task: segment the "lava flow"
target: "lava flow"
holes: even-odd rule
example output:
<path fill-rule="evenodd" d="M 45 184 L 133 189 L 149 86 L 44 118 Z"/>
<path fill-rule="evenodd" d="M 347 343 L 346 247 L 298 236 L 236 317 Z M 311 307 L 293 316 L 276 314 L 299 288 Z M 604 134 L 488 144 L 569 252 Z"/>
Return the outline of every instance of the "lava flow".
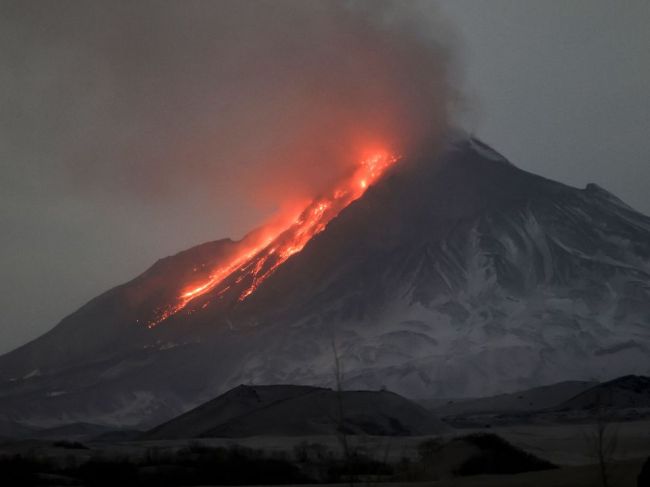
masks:
<path fill-rule="evenodd" d="M 191 302 L 199 297 L 212 293 L 217 297 L 222 297 L 227 291 L 236 292 L 237 301 L 244 301 L 291 256 L 301 251 L 312 238 L 325 229 L 326 225 L 351 203 L 362 196 L 368 188 L 378 180 L 386 170 L 396 162 L 398 158 L 385 152 L 376 152 L 361 161 L 357 169 L 348 177 L 326 194 L 311 201 L 294 221 L 287 226 L 278 230 L 263 241 L 244 247 L 231 258 L 214 269 L 205 282 L 186 289 L 179 295 L 176 302 L 159 311 L 157 315 L 147 326 L 151 328 L 187 307 Z"/>

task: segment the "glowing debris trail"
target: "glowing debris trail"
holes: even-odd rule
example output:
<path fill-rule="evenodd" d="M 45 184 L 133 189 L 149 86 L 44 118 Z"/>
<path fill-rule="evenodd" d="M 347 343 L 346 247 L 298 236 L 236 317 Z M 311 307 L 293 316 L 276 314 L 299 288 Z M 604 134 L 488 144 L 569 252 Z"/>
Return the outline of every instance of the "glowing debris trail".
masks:
<path fill-rule="evenodd" d="M 146 325 L 151 328 L 187 307 L 190 302 L 213 291 L 217 297 L 233 289 L 237 289 L 239 302 L 245 300 L 291 256 L 301 251 L 311 238 L 324 230 L 327 224 L 352 202 L 361 197 L 370 186 L 375 183 L 398 158 L 385 152 L 377 152 L 362 160 L 356 171 L 324 196 L 314 199 L 293 222 L 262 242 L 257 242 L 242 249 L 232 257 L 215 268 L 204 283 L 185 289 L 178 297 L 176 302 L 158 311 L 157 316 Z"/>

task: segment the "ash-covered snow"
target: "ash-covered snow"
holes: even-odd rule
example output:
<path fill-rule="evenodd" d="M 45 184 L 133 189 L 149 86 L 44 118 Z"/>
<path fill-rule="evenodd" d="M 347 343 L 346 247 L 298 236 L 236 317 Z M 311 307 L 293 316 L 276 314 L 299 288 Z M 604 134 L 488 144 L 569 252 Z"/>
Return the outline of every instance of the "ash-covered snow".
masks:
<path fill-rule="evenodd" d="M 162 261 L 140 277 L 93 300 L 44 337 L 0 359 L 0 414 L 23 420 L 56 418 L 135 424 L 139 421 L 158 422 L 240 384 L 293 384 L 333 386 L 335 353 L 339 359 L 345 388 L 388 389 L 411 398 L 476 397 L 524 389 L 566 380 L 601 381 L 628 374 L 650 375 L 650 220 L 600 188 L 576 189 L 521 171 L 480 141 L 458 140 L 443 157 L 415 159 L 379 183 L 332 221 L 325 230 L 289 260 L 244 303 L 236 306 L 226 297 L 190 314 L 180 314 L 152 331 L 134 324 L 143 311 L 162 304 L 172 290 L 169 279 L 182 279 L 188 269 L 208 267 L 234 244 L 228 240 L 207 244 Z M 47 391 L 67 391 L 60 396 L 46 397 Z M 44 399 L 36 403 L 27 400 L 35 394 Z"/>

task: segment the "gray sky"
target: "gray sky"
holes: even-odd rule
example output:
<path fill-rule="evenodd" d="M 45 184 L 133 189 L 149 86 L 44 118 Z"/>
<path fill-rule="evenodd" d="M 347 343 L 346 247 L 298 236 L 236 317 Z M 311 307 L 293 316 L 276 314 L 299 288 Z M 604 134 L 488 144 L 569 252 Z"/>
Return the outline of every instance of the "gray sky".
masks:
<path fill-rule="evenodd" d="M 300 194 L 309 192 L 342 169 L 336 165 L 283 163 L 288 152 L 304 161 L 312 147 L 294 146 L 284 130 L 307 118 L 318 128 L 346 116 L 334 110 L 322 118 L 318 94 L 329 86 L 320 60 L 339 59 L 340 47 L 324 40 L 332 33 L 329 21 L 306 22 L 313 10 L 272 16 L 267 11 L 213 8 L 224 3 L 142 2 L 136 7 L 107 3 L 59 2 L 0 2 L 0 225 L 2 229 L 0 244 L 0 353 L 38 336 L 93 296 L 140 273 L 155 260 L 201 242 L 226 236 L 239 237 L 281 204 L 287 185 Z M 418 32 L 442 32 L 458 57 L 465 101 L 464 124 L 524 169 L 577 186 L 596 181 L 641 211 L 650 214 L 650 32 L 650 1 L 449 0 L 441 2 L 413 2 L 406 10 L 418 12 Z M 424 86 L 442 55 L 434 42 L 423 48 L 399 30 L 385 48 L 401 54 L 390 72 L 409 72 L 408 86 Z M 388 97 L 404 80 L 379 76 L 380 82 L 367 86 L 368 98 L 335 80 L 342 101 L 349 97 L 361 120 L 383 118 L 374 109 L 373 96 Z M 366 55 L 376 32 L 366 24 L 338 17 L 335 24 L 353 22 L 341 32 L 364 30 L 361 40 L 355 37 L 349 58 Z M 393 115 L 406 106 L 419 126 L 435 123 L 435 116 L 412 109 L 409 99 L 385 109 Z M 353 63 L 342 77 L 376 79 L 372 63 L 362 69 Z M 294 110 L 274 119 L 287 96 L 299 97 Z M 259 99 L 259 72 L 267 73 L 264 88 L 274 96 Z M 252 42 L 266 37 L 293 55 Z M 228 48 L 230 42 L 246 46 L 245 54 Z M 332 156 L 326 143 L 317 145 L 319 153 Z M 301 140 L 314 140 L 316 134 L 305 129 Z M 277 154 L 269 162 L 259 161 L 262 153 Z M 264 180 L 281 181 L 267 189 Z M 389 124 L 376 129 L 393 130 Z"/>

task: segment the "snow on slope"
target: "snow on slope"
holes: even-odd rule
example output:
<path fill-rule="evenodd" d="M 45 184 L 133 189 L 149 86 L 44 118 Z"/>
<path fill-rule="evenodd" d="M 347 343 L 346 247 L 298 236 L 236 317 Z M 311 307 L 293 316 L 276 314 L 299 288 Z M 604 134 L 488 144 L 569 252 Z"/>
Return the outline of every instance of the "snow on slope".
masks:
<path fill-rule="evenodd" d="M 245 302 L 237 305 L 226 297 L 192 313 L 180 314 L 149 331 L 134 323 L 144 308 L 164 303 L 170 278 L 182 278 L 194 267 L 219 260 L 235 244 L 227 240 L 201 246 L 160 262 L 136 280 L 96 298 L 43 337 L 0 358 L 0 416 L 41 423 L 69 420 L 128 424 L 161 422 L 239 384 L 294 384 L 332 386 L 335 342 L 347 388 L 378 389 L 383 386 L 408 397 L 474 397 L 513 391 L 566 380 L 605 380 L 627 374 L 650 375 L 650 220 L 594 184 L 580 190 L 521 171 L 480 141 L 464 138 L 452 142 L 443 155 L 434 157 L 427 151 L 405 158 L 399 167 L 338 216 L 298 254 L 294 255 Z"/>

